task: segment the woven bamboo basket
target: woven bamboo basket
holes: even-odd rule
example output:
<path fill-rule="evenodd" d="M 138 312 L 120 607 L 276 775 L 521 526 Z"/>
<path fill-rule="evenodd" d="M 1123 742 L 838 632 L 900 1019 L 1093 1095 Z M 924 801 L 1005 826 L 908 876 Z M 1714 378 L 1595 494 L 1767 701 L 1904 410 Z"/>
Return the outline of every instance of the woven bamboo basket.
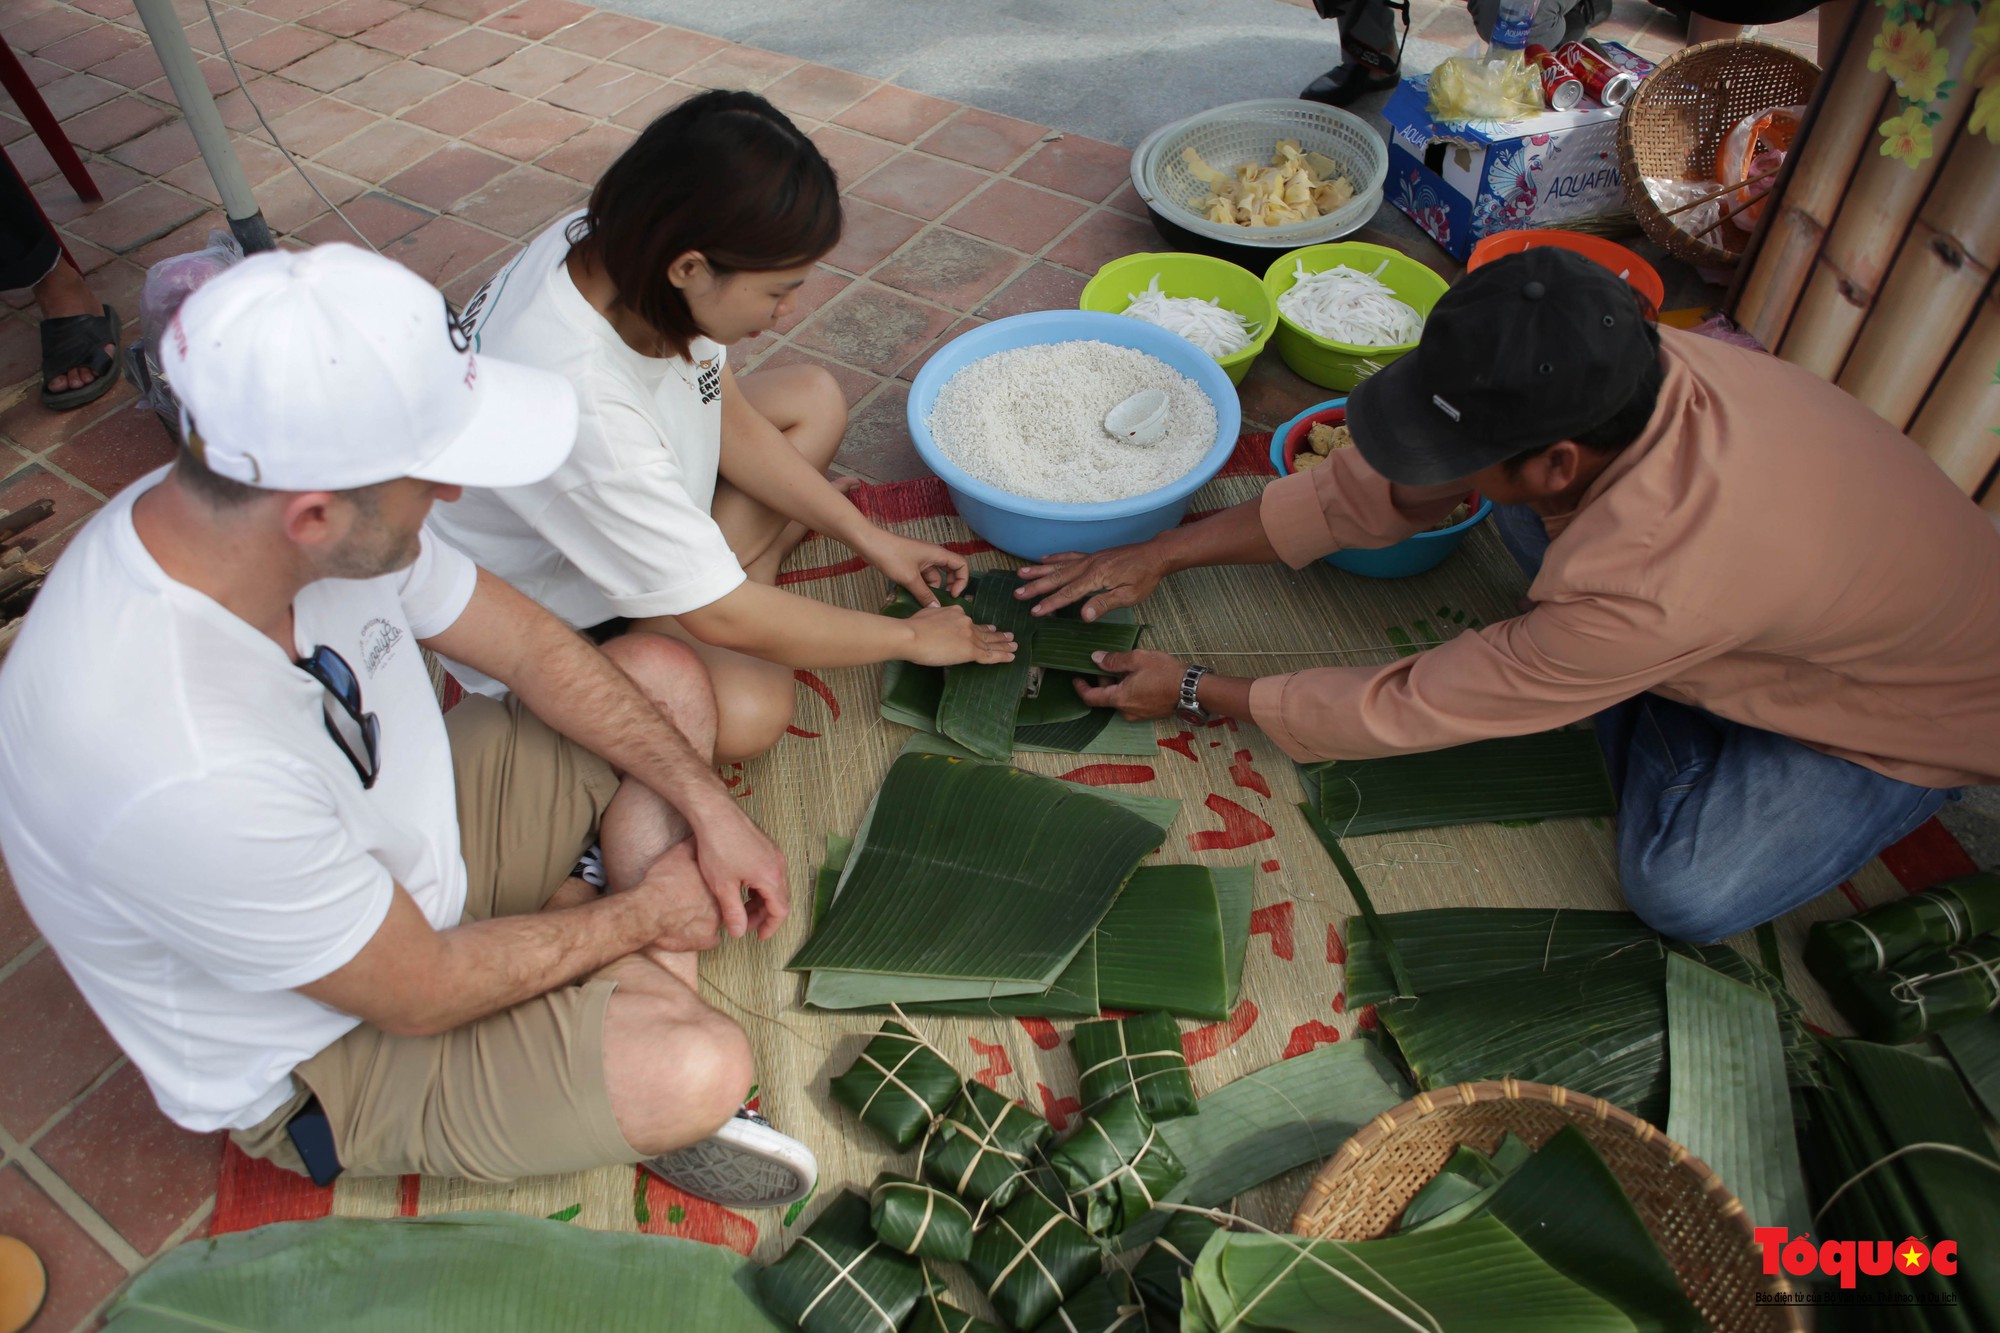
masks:
<path fill-rule="evenodd" d="M 1764 1276 L 1751 1222 L 1739 1201 L 1711 1169 L 1648 1123 L 1607 1102 L 1558 1087 L 1509 1079 L 1428 1091 L 1378 1116 L 1348 1140 L 1315 1178 L 1292 1221 L 1292 1233 L 1316 1239 L 1361 1240 L 1380 1238 L 1461 1143 L 1492 1152 L 1508 1130 L 1537 1149 L 1564 1125 L 1574 1125 L 1587 1137 L 1620 1182 L 1709 1327 L 1722 1333 L 1776 1333 L 1803 1328 L 1793 1306 L 1755 1303 L 1759 1292 L 1787 1292 L 1783 1279 Z"/>
<path fill-rule="evenodd" d="M 1724 138 L 1746 116 L 1773 108 L 1809 103 L 1820 75 L 1816 65 L 1786 48 L 1757 41 L 1714 41 L 1686 48 L 1666 58 L 1639 86 L 1624 110 L 1617 135 L 1628 204 L 1648 237 L 1677 258 L 1704 267 L 1733 267 L 1747 247 L 1750 234 L 1728 222 L 1719 229 L 1724 247 L 1699 239 L 1678 228 L 1646 189 L 1645 178 L 1706 181 L 1714 175 L 1717 152 Z"/>

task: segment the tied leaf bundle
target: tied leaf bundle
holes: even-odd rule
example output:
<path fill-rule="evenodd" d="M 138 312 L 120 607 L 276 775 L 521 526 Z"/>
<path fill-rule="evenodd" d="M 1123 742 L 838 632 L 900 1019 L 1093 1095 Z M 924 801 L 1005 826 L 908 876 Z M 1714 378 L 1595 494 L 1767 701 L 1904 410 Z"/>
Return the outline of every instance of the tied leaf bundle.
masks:
<path fill-rule="evenodd" d="M 829 1089 L 835 1101 L 855 1112 L 864 1123 L 899 1149 L 914 1145 L 928 1127 L 958 1096 L 964 1082 L 954 1068 L 922 1039 L 901 1024 L 890 1022 L 866 1045 L 853 1067 L 832 1081 Z"/>
<path fill-rule="evenodd" d="M 916 1311 L 905 1328 L 905 1333 L 1002 1333 L 997 1327 L 985 1321 L 977 1319 L 931 1292 L 920 1301 Z"/>
<path fill-rule="evenodd" d="M 970 1251 L 974 1229 L 973 1217 L 959 1197 L 936 1187 L 886 1173 L 877 1178 L 870 1191 L 871 1221 L 876 1235 L 889 1247 L 908 1255 L 954 1261 L 963 1260 Z"/>
<path fill-rule="evenodd" d="M 1034 1329 L 1100 1271 L 1101 1257 L 1095 1241 L 1070 1215 L 1035 1188 L 1029 1188 L 976 1237 L 967 1265 L 1005 1322 L 1016 1329 Z"/>
<path fill-rule="evenodd" d="M 1133 1277 L 1147 1305 L 1162 1312 L 1179 1311 L 1183 1302 L 1184 1280 L 1189 1277 L 1203 1248 L 1222 1227 L 1198 1213 L 1172 1213 L 1160 1234 L 1133 1268 Z"/>
<path fill-rule="evenodd" d="M 1111 1269 L 1065 1303 L 1037 1329 L 1034 1333 L 1146 1333 L 1146 1308 L 1134 1287 L 1131 1279 L 1123 1270 Z"/>
<path fill-rule="evenodd" d="M 1476 742 L 1438 751 L 1358 761 L 1329 761 L 1300 766 L 1312 813 L 1335 838 L 1486 822 L 1611 815 L 1617 804 L 1595 735 L 1590 730 L 1575 729 Z"/>
<path fill-rule="evenodd" d="M 868 1200 L 846 1191 L 822 1213 L 783 1257 L 757 1275 L 757 1292 L 766 1309 L 789 1325 L 812 1333 L 895 1333 L 926 1290 L 921 1266 L 885 1246 L 872 1232 Z"/>
<path fill-rule="evenodd" d="M 1079 1071 L 1083 1108 L 1086 1115 L 1120 1095 L 1135 1095 L 1147 1115 L 1155 1122 L 1195 1114 L 1196 1099 L 1176 1022 L 1167 1014 L 1143 1014 L 1127 1018 L 1078 1024 L 1072 1039 Z"/>
<path fill-rule="evenodd" d="M 1863 1037 L 1876 1042 L 1899 1043 L 1989 1014 L 2000 1007 L 2000 935 L 1989 935 L 1941 953 L 1910 958 L 1882 972 L 1849 977 L 1826 988 L 1837 1006 Z"/>
<path fill-rule="evenodd" d="M 963 1197 L 997 1209 L 1006 1207 L 1015 1197 L 1035 1155 L 1054 1134 L 1047 1121 L 1017 1101 L 1011 1100 L 979 1083 L 968 1082 L 959 1099 L 940 1121 L 923 1157 L 922 1170 L 926 1176 Z"/>
<path fill-rule="evenodd" d="M 1988 872 L 1966 876 L 1884 904 L 1850 917 L 1814 923 L 1809 932 L 1804 959 L 1815 977 L 1832 990 L 1849 977 L 1886 971 L 1911 958 L 1959 946 L 2000 927 L 2000 874 Z"/>
<path fill-rule="evenodd" d="M 1128 1093 L 1090 1114 L 1049 1156 L 1049 1162 L 1073 1204 L 1080 1204 L 1086 1228 L 1097 1235 L 1118 1234 L 1137 1222 L 1185 1178 L 1187 1171 L 1134 1097 Z"/>

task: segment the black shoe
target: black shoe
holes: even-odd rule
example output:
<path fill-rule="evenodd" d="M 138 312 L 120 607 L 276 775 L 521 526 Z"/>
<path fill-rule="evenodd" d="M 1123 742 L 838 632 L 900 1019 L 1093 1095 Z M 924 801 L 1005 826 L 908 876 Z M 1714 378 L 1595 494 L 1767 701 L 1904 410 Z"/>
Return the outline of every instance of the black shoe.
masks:
<path fill-rule="evenodd" d="M 1345 61 L 1316 79 L 1298 94 L 1300 98 L 1342 108 L 1368 94 L 1394 89 L 1399 81 L 1398 71 L 1393 69 L 1386 72 L 1378 71 L 1351 61 Z"/>

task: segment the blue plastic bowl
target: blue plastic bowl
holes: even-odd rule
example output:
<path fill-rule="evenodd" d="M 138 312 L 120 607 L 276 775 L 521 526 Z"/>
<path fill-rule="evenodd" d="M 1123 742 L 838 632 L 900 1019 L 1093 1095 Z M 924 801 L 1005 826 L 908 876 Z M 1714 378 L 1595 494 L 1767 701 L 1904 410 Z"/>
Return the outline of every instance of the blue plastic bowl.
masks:
<path fill-rule="evenodd" d="M 1241 427 L 1240 407 L 1235 388 L 1217 361 L 1180 336 L 1126 316 L 1084 311 L 1044 311 L 1011 316 L 969 331 L 940 349 L 917 374 L 907 405 L 908 426 L 920 458 L 944 483 L 958 512 L 976 533 L 997 548 L 1035 561 L 1064 550 L 1091 553 L 1113 546 L 1145 540 L 1179 523 L 1194 492 L 1218 473 L 1231 456 Z M 1168 486 L 1128 499 L 1094 503 L 1059 503 L 1016 496 L 971 477 L 941 453 L 926 424 L 939 390 L 956 371 L 981 357 L 1026 346 L 1092 340 L 1133 348 L 1157 357 L 1199 385 L 1213 403 L 1217 416 L 1216 442 L 1193 470 Z"/>
<path fill-rule="evenodd" d="M 1373 549 L 1344 549 L 1323 557 L 1325 563 L 1357 575 L 1383 579 L 1407 577 L 1433 569 L 1458 548 L 1469 532 L 1488 517 L 1493 507 L 1492 501 L 1482 497 L 1478 506 L 1468 519 L 1447 528 L 1419 533 L 1391 546 Z M 1281 476 L 1291 474 L 1286 459 L 1288 442 L 1296 431 L 1300 437 L 1322 419 L 1335 425 L 1345 420 L 1345 397 L 1314 405 L 1287 421 L 1273 433 L 1270 451 L 1271 464 Z"/>

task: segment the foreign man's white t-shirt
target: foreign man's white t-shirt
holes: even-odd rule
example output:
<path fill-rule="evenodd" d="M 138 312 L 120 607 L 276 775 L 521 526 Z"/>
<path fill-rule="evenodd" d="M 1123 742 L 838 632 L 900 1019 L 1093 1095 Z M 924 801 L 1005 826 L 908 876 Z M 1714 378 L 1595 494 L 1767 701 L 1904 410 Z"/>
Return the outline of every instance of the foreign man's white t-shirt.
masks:
<path fill-rule="evenodd" d="M 357 1025 L 358 1020 L 295 991 L 349 963 L 380 927 L 400 882 L 435 929 L 458 925 L 466 898 L 450 755 L 442 717 L 416 641 L 447 630 L 469 604 L 477 573 L 472 563 L 427 534 L 411 568 L 379 579 L 316 581 L 296 595 L 294 655 L 206 596 L 166 576 L 136 534 L 131 506 L 165 474 L 165 468 L 129 487 L 83 527 L 51 574 L 0 673 L 0 844 L 24 905 L 98 1016 L 144 1075 L 165 1114 L 196 1132 L 255 1126 L 294 1093 L 290 1071 Z M 293 662 L 323 643 L 347 660 L 380 727 L 379 778 L 368 791 L 323 721 L 327 691 Z"/>
<path fill-rule="evenodd" d="M 562 465 L 542 482 L 520 487 L 469 490 L 455 503 L 433 507 L 431 527 L 478 563 L 577 629 L 615 618 L 682 614 L 712 603 L 743 584 L 745 572 L 710 514 L 720 459 L 722 345 L 697 337 L 686 360 L 646 357 L 633 350 L 579 292 L 567 270 L 568 233 L 581 211 L 554 223 L 468 301 L 462 319 L 483 354 L 558 372 L 576 388 L 580 412 L 576 446 Z M 506 686 L 452 663 L 452 672 L 467 688 L 498 696 Z"/>

